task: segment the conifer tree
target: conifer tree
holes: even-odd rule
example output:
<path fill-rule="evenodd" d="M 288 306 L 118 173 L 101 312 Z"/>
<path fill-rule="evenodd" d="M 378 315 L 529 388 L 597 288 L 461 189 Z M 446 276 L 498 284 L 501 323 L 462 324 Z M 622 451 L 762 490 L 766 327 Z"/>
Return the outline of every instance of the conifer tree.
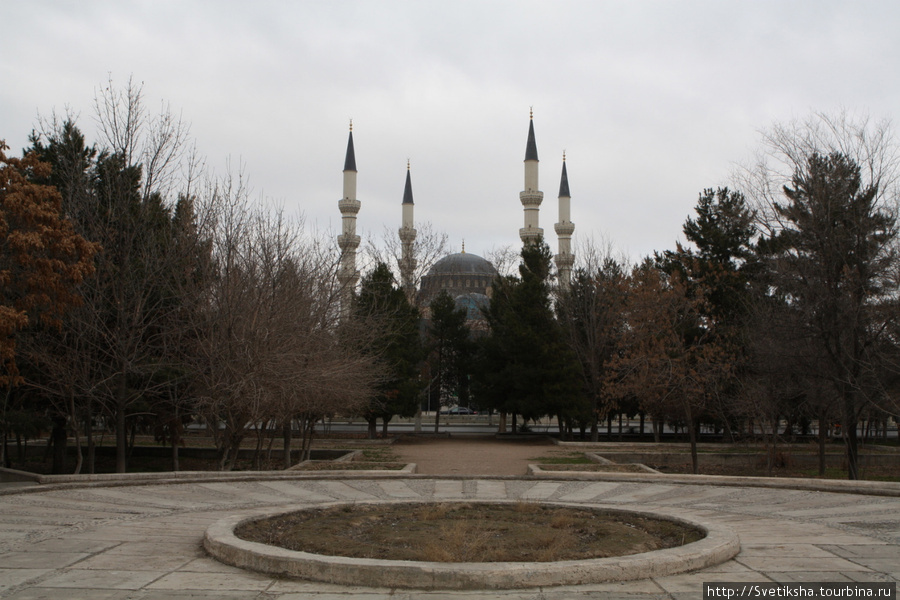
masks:
<path fill-rule="evenodd" d="M 840 406 L 842 432 L 846 441 L 849 479 L 859 478 L 857 427 L 862 410 L 881 393 L 878 350 L 884 345 L 889 323 L 895 321 L 894 310 L 885 310 L 885 303 L 893 304 L 898 286 L 894 273 L 897 255 L 894 245 L 897 236 L 895 215 L 878 203 L 878 182 L 864 183 L 859 164 L 838 151 L 823 155 L 813 151 L 803 167 L 796 170 L 791 184 L 783 189 L 786 201 L 777 203 L 775 209 L 782 219 L 782 226 L 776 234 L 764 241 L 763 247 L 769 259 L 777 293 L 789 300 L 799 313 L 803 329 L 814 344 L 807 349 L 816 354 L 815 364 L 820 365 L 819 375 L 831 383 Z"/>
<path fill-rule="evenodd" d="M 375 437 L 377 420 L 382 419 L 385 434 L 389 422 L 394 415 L 409 416 L 415 415 L 421 385 L 418 379 L 419 366 L 423 357 L 418 326 L 419 311 L 410 304 L 403 290 L 398 287 L 388 266 L 384 263 L 378 263 L 371 272 L 364 277 L 356 304 L 356 317 L 365 320 L 378 333 L 370 351 L 379 359 L 382 366 L 382 377 L 374 397 L 363 415 L 369 425 L 369 437 Z"/>
<path fill-rule="evenodd" d="M 468 404 L 468 374 L 475 345 L 470 338 L 470 332 L 466 325 L 467 314 L 465 308 L 457 308 L 453 298 L 444 290 L 432 301 L 430 308 L 431 315 L 427 333 L 431 382 L 438 399 L 438 405 L 435 414 L 435 433 L 438 432 L 441 405 L 453 394 L 457 395 L 461 404 Z"/>
<path fill-rule="evenodd" d="M 562 329 L 554 314 L 550 293 L 551 255 L 549 248 L 542 240 L 523 246 L 518 277 L 497 278 L 490 305 L 485 314 L 491 332 L 479 342 L 481 347 L 475 382 L 479 400 L 500 411 L 522 416 L 526 420 L 572 411 L 581 397 L 579 363 L 565 341 Z"/>

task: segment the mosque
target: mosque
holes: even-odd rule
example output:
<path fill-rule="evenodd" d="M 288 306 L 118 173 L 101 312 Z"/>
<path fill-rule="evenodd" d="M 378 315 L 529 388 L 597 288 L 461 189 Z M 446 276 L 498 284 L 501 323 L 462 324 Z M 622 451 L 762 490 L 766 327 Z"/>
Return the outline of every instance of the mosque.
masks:
<path fill-rule="evenodd" d="M 402 251 L 399 263 L 402 287 L 410 300 L 421 307 L 425 307 L 444 290 L 455 299 L 458 307 L 466 307 L 471 325 L 476 326 L 481 319 L 480 308 L 489 302 L 493 282 L 498 273 L 493 265 L 482 257 L 464 251 L 448 255 L 438 260 L 421 279 L 420 289 L 415 290 L 414 275 L 417 262 L 412 250 L 417 233 L 414 227 L 414 206 L 410 170 L 408 164 L 402 207 L 402 218 L 399 233 Z M 341 305 L 343 312 L 349 310 L 353 292 L 360 276 L 356 266 L 356 254 L 361 238 L 356 233 L 356 219 L 362 203 L 357 199 L 357 173 L 351 125 L 343 173 L 343 198 L 337 203 L 342 216 L 342 233 L 336 238 L 342 253 L 338 276 L 342 289 Z M 519 195 L 524 211 L 524 226 L 518 230 L 523 244 L 532 243 L 543 237 L 543 230 L 539 225 L 539 210 L 543 200 L 543 193 L 539 188 L 538 166 L 539 162 L 532 115 L 531 113 L 524 162 L 524 189 Z M 558 199 L 559 220 L 555 225 L 558 241 L 558 252 L 554 257 L 560 286 L 564 289 L 569 286 L 574 259 L 570 241 L 575 228 L 570 219 L 570 195 L 564 154 Z"/>

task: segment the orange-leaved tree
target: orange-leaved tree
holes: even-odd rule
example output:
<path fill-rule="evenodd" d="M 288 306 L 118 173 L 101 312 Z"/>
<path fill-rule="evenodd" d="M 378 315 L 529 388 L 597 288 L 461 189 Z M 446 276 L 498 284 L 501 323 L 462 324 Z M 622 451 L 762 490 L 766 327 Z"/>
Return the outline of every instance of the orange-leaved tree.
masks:
<path fill-rule="evenodd" d="M 656 419 L 666 416 L 672 419 L 684 419 L 689 433 L 693 473 L 698 473 L 697 438 L 697 424 L 711 397 L 730 375 L 734 362 L 733 353 L 727 343 L 712 337 L 703 306 L 705 294 L 690 294 L 681 274 L 667 274 L 648 259 L 635 267 L 626 283 L 626 316 L 628 323 L 622 338 L 620 351 L 611 362 L 604 392 L 613 397 L 635 397 L 645 411 Z"/>
<path fill-rule="evenodd" d="M 16 333 L 29 325 L 58 325 L 66 310 L 80 301 L 77 285 L 93 272 L 93 256 L 100 248 L 75 233 L 72 224 L 62 215 L 61 196 L 55 187 L 33 183 L 31 179 L 49 176 L 50 165 L 41 161 L 32 153 L 20 159 L 7 157 L 5 152 L 9 147 L 0 139 L 0 388 L 8 388 L 22 382 L 16 364 Z"/>

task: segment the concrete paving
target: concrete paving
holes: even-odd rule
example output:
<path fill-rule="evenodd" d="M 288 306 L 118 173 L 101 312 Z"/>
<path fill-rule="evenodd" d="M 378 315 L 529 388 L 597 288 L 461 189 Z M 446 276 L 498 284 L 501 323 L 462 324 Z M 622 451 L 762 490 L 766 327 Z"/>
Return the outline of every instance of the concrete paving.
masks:
<path fill-rule="evenodd" d="M 721 487 L 702 479 L 695 484 L 653 481 L 558 480 L 519 478 L 450 478 L 402 476 L 388 480 L 362 477 L 287 479 L 221 482 L 151 482 L 114 486 L 106 482 L 74 487 L 38 486 L 0 489 L 0 597 L 18 600 L 92 599 L 141 600 L 202 598 L 299 600 L 454 599 L 563 600 L 593 598 L 632 600 L 699 598 L 703 582 L 784 582 L 807 581 L 852 582 L 900 582 L 900 496 L 731 486 Z M 310 506 L 325 502 L 381 499 L 435 501 L 472 498 L 563 501 L 591 506 L 640 507 L 728 525 L 739 534 L 742 550 L 735 558 L 718 566 L 691 573 L 629 582 L 507 591 L 427 591 L 343 586 L 274 578 L 223 565 L 206 556 L 200 544 L 207 526 L 221 518 L 281 506 Z"/>

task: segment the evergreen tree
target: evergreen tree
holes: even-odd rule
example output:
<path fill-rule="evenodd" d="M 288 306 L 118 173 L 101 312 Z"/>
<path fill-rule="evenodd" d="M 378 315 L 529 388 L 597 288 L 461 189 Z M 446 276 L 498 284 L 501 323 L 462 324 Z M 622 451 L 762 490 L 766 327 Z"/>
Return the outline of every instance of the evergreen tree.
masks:
<path fill-rule="evenodd" d="M 367 320 L 378 333 L 371 350 L 379 359 L 383 368 L 383 375 L 376 394 L 363 414 L 369 425 L 369 437 L 375 437 L 377 419 L 383 419 L 385 434 L 389 420 L 395 415 L 413 416 L 417 409 L 421 384 L 418 377 L 420 364 L 423 357 L 418 325 L 419 315 L 418 310 L 410 304 L 403 290 L 398 287 L 388 266 L 379 262 L 370 273 L 364 277 L 356 304 L 356 317 Z"/>
<path fill-rule="evenodd" d="M 610 258 L 604 261 L 593 274 L 581 269 L 575 272 L 569 291 L 561 297 L 557 309 L 567 334 L 569 344 L 580 361 L 585 398 L 583 414 L 579 420 L 582 426 L 590 425 L 592 441 L 598 441 L 598 421 L 622 407 L 622 399 L 613 397 L 606 393 L 606 380 L 610 361 L 620 349 L 625 321 L 625 283 L 626 275 L 618 262 Z"/>
<path fill-rule="evenodd" d="M 582 396 L 579 381 L 579 363 L 565 341 L 562 329 L 554 314 L 550 296 L 551 256 L 549 247 L 542 241 L 523 246 L 518 277 L 499 278 L 495 284 L 490 305 L 485 313 L 491 332 L 480 341 L 480 355 L 473 385 L 478 393 L 479 402 L 503 412 L 521 415 L 526 421 L 546 415 L 558 415 L 574 409 Z"/>
<path fill-rule="evenodd" d="M 881 372 L 877 350 L 884 345 L 889 323 L 894 321 L 895 310 L 884 309 L 895 297 L 898 285 L 894 276 L 897 256 L 893 243 L 896 239 L 896 216 L 878 204 L 878 183 L 864 184 L 859 165 L 845 155 L 835 152 L 825 155 L 814 152 L 794 174 L 791 184 L 783 189 L 787 201 L 774 206 L 783 221 L 781 229 L 761 245 L 771 262 L 774 290 L 798 312 L 807 339 L 814 341 L 807 351 L 813 352 L 810 362 L 820 365 L 818 375 L 829 381 L 840 404 L 842 431 L 846 441 L 849 479 L 858 479 L 858 450 L 857 429 L 860 415 L 870 400 L 880 393 Z"/>
<path fill-rule="evenodd" d="M 470 338 L 470 332 L 466 325 L 467 313 L 465 308 L 457 308 L 453 299 L 445 290 L 432 301 L 430 306 L 431 318 L 428 327 L 429 364 L 431 381 L 438 400 L 435 416 L 435 433 L 438 433 L 440 407 L 452 395 L 457 395 L 460 404 L 468 404 L 468 378 L 474 346 Z"/>
<path fill-rule="evenodd" d="M 687 283 L 703 294 L 709 317 L 721 325 L 736 324 L 742 314 L 746 314 L 749 304 L 747 295 L 752 278 L 759 272 L 759 262 L 753 242 L 757 232 L 754 222 L 755 216 L 741 193 L 727 188 L 704 189 L 700 195 L 695 210 L 697 217 L 687 219 L 683 227 L 684 235 L 697 249 L 685 248 L 678 244 L 676 251 L 666 251 L 656 259 L 666 272 L 679 271 Z"/>
<path fill-rule="evenodd" d="M 696 326 L 685 330 L 688 335 L 715 344 L 723 351 L 715 354 L 733 363 L 731 371 L 735 376 L 728 382 L 717 381 L 715 387 L 708 390 L 703 403 L 712 418 L 717 419 L 730 433 L 730 424 L 734 419 L 739 389 L 737 378 L 749 368 L 746 337 L 751 315 L 759 303 L 761 292 L 757 283 L 760 272 L 760 263 L 754 241 L 757 231 L 754 222 L 755 216 L 742 193 L 725 188 L 708 189 L 701 193 L 695 208 L 696 218 L 687 218 L 682 230 L 693 248 L 676 245 L 676 250 L 656 255 L 656 263 L 666 274 L 678 276 L 688 297 L 698 301 L 699 319 Z M 689 346 L 695 341 L 689 338 L 686 342 Z"/>
<path fill-rule="evenodd" d="M 178 362 L 169 331 L 182 304 L 196 297 L 196 292 L 178 284 L 185 271 L 185 261 L 195 257 L 200 238 L 186 235 L 196 229 L 184 223 L 185 211 L 176 218 L 171 200 L 145 186 L 143 166 L 129 163 L 125 154 L 108 149 L 98 151 L 85 145 L 84 138 L 72 121 L 65 121 L 43 136 L 32 134 L 33 150 L 51 161 L 52 175 L 42 175 L 63 190 L 64 210 L 81 236 L 99 244 L 95 275 L 82 285 L 83 305 L 71 313 L 62 336 L 55 340 L 54 353 L 36 357 L 55 372 L 53 385 L 44 387 L 65 398 L 86 391 L 86 404 L 97 398 L 115 423 L 118 472 L 126 471 L 128 437 L 126 428 L 138 426 L 131 414 L 151 412 L 151 403 L 165 394 Z"/>

